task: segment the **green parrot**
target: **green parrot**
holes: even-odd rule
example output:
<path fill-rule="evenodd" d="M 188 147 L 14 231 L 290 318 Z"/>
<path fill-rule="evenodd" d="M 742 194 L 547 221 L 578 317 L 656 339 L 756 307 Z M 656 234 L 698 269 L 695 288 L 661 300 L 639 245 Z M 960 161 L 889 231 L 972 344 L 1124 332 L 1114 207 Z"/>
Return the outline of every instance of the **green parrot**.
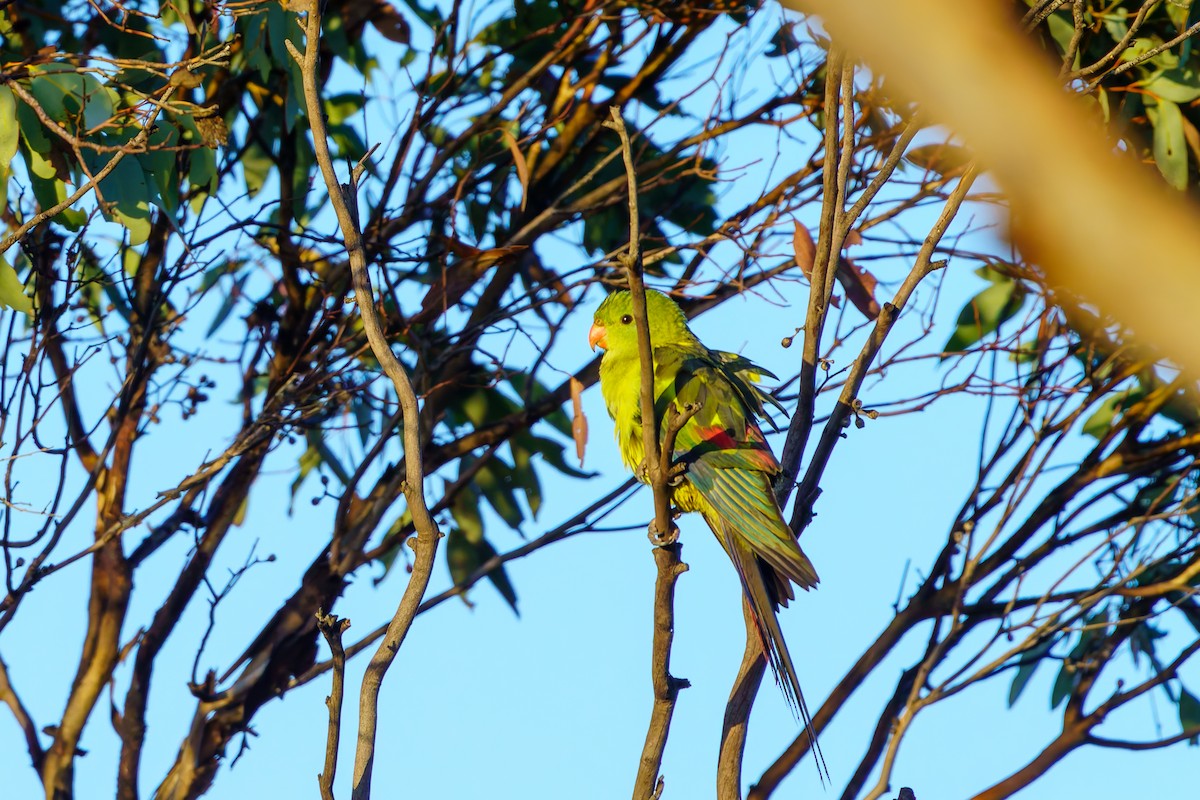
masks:
<path fill-rule="evenodd" d="M 781 470 L 756 420 L 764 414 L 763 400 L 779 404 L 755 385 L 762 376 L 775 377 L 739 355 L 710 350 L 689 330 L 683 311 L 667 295 L 647 289 L 647 314 L 654 361 L 656 412 L 662 421 L 671 402 L 682 413 L 684 404 L 700 408 L 678 431 L 672 461 L 686 469 L 673 494 L 674 504 L 684 512 L 700 512 L 729 556 L 738 574 L 766 657 L 790 707 L 800 714 L 819 757 L 809 712 L 776 616 L 776 608 L 795 598 L 792 583 L 809 590 L 818 584 L 818 576 L 783 517 L 772 489 L 772 479 Z M 600 367 L 601 392 L 614 423 L 622 461 L 639 476 L 644 476 L 640 396 L 640 360 L 630 292 L 615 291 L 596 310 L 588 344 L 605 350 Z"/>

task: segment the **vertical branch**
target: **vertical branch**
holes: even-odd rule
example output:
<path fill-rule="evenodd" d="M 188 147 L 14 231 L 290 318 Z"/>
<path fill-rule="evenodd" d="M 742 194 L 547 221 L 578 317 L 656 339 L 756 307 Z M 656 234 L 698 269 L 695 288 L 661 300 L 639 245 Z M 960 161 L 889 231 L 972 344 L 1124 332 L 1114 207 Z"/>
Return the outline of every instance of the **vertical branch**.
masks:
<path fill-rule="evenodd" d="M 322 800 L 334 800 L 333 786 L 339 749 L 341 713 L 344 693 L 344 677 L 346 656 L 342 641 L 342 635 L 350 626 L 350 620 L 326 614 L 320 609 L 316 615 L 318 628 L 328 642 L 332 655 L 332 681 L 331 692 L 326 701 L 329 712 L 324 770 L 317 776 Z"/>
<path fill-rule="evenodd" d="M 921 282 L 930 274 L 946 264 L 942 261 L 931 260 L 946 231 L 961 207 L 974 181 L 976 170 L 972 165 L 967 170 L 952 193 L 923 243 L 914 266 L 897 291 L 890 303 L 885 303 L 872 331 L 851 368 L 832 414 L 826 422 L 812 459 L 799 486 L 790 526 L 798 536 L 811 520 L 813 507 L 819 494 L 819 484 L 833 450 L 856 409 L 857 396 L 873 361 L 900 314 Z"/>
<path fill-rule="evenodd" d="M 797 408 L 789 425 L 781 458 L 781 471 L 774 483 L 776 499 L 782 508 L 791 493 L 813 425 L 819 345 L 843 241 L 850 223 L 844 212 L 845 189 L 853 154 L 852 94 L 853 68 L 845 69 L 844 51 L 834 46 L 829 53 L 824 91 L 825 126 L 822 183 L 822 208 L 817 246 L 810 281 L 810 292 L 804 327 L 804 339 Z M 740 799 L 741 763 L 750 714 L 765 671 L 765 662 L 758 633 L 751 618 L 747 615 L 745 654 L 726 707 L 718 766 L 718 797 L 722 800 Z M 839 147 L 838 109 L 844 105 L 845 130 Z M 899 162 L 901 148 L 887 159 L 892 168 Z"/>
<path fill-rule="evenodd" d="M 845 189 L 849 166 L 853 156 L 853 126 L 851 113 L 841 122 L 847 129 L 843 140 L 850 145 L 839 147 L 838 128 L 838 111 L 842 94 L 852 89 L 853 69 L 845 69 L 843 50 L 833 47 L 827 61 L 824 101 L 825 118 L 822 205 L 819 234 L 810 281 L 810 292 L 804 328 L 804 338 L 797 407 L 790 423 L 780 461 L 782 469 L 775 483 L 776 498 L 782 508 L 790 496 L 813 425 L 820 343 L 842 243 L 846 235 L 844 209 Z"/>
<path fill-rule="evenodd" d="M 664 546 L 655 548 L 653 552 L 658 570 L 655 587 L 653 644 L 652 649 L 652 680 L 654 699 L 651 718 L 639 764 L 633 795 L 634 800 L 660 797 L 663 787 L 663 779 L 659 773 L 675 705 L 680 689 L 690 686 L 686 679 L 679 679 L 670 674 L 669 668 L 674 626 L 673 604 L 676 580 L 689 567 L 680 560 L 681 544 L 677 542 Z"/>
<path fill-rule="evenodd" d="M 417 532 L 414 547 L 416 552 L 411 577 L 382 642 L 366 668 L 360 698 L 358 742 L 353 775 L 353 799 L 369 799 L 377 723 L 378 697 L 383 678 L 406 636 L 431 577 L 440 532 L 429 511 L 424 495 L 420 410 L 409 376 L 390 349 L 376 311 L 357 211 L 357 181 L 364 169 L 361 163 L 353 169 L 345 186 L 338 182 L 329 150 L 318 82 L 320 20 L 317 0 L 300 0 L 292 6 L 304 16 L 305 50 L 303 54 L 289 41 L 286 48 L 301 67 L 307 114 L 313 138 L 314 155 L 322 173 L 345 242 L 357 303 L 368 342 L 381 367 L 394 386 L 403 416 L 403 439 L 405 458 L 405 480 L 402 488 Z"/>
<path fill-rule="evenodd" d="M 632 300 L 633 313 L 638 342 L 640 368 L 640 406 L 642 418 L 642 431 L 647 481 L 653 490 L 655 513 L 651 537 L 671 538 L 677 533 L 670 510 L 670 488 L 667 484 L 667 472 L 661 468 L 660 427 L 655 410 L 653 350 L 649 332 L 644 281 L 642 271 L 636 170 L 629 137 L 619 107 L 610 108 L 611 121 L 605 124 L 619 134 L 627 177 L 630 237 L 628 251 L 619 258 L 625 272 Z"/>
<path fill-rule="evenodd" d="M 756 694 L 766 670 L 766 660 L 763 655 L 761 643 L 747 601 L 743 598 L 743 612 L 746 628 L 746 648 L 725 710 L 717 773 L 717 800 L 741 800 L 742 761 L 748 728 L 748 720 Z"/>
<path fill-rule="evenodd" d="M 654 367 L 642 271 L 637 193 L 637 179 L 630 141 L 619 107 L 610 108 L 611 121 L 605 124 L 619 134 L 628 183 L 630 238 L 628 250 L 621 258 L 631 295 L 640 359 L 640 401 L 646 478 L 653 491 L 655 515 L 650 527 L 650 538 L 657 546 L 654 551 L 657 570 L 654 609 L 654 628 L 652 652 L 652 675 L 654 703 L 634 788 L 634 800 L 659 797 L 664 786 L 659 771 L 679 690 L 690 684 L 669 674 L 669 661 L 673 635 L 673 606 L 675 581 L 688 566 L 681 562 L 677 528 L 674 524 L 671 511 L 672 488 L 669 484 L 675 436 L 697 408 L 684 408 L 681 412 L 672 404 L 668 411 L 661 447 L 659 421 L 656 415 L 654 397 Z"/>

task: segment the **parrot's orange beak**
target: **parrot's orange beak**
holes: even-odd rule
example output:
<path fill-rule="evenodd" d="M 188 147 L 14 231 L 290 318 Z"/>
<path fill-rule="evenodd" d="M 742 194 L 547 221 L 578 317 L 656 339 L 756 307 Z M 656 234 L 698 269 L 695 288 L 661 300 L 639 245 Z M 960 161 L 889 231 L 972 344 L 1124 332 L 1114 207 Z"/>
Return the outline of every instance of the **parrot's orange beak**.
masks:
<path fill-rule="evenodd" d="M 598 345 L 602 350 L 607 350 L 607 330 L 605 326 L 599 323 L 594 322 L 589 331 L 588 342 L 593 352 Z"/>

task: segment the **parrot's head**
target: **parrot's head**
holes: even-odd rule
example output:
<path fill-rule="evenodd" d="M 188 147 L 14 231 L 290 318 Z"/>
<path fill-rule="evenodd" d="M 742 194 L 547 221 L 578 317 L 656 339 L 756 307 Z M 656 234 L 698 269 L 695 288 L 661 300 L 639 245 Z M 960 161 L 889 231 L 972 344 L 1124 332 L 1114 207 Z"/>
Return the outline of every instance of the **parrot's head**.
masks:
<path fill-rule="evenodd" d="M 631 293 L 625 289 L 608 296 L 596 310 L 588 341 L 593 350 L 597 347 L 616 355 L 635 355 L 638 349 Z M 658 291 L 646 289 L 647 313 L 651 341 L 656 345 L 681 341 L 691 336 L 684 314 L 677 304 L 666 295 Z"/>

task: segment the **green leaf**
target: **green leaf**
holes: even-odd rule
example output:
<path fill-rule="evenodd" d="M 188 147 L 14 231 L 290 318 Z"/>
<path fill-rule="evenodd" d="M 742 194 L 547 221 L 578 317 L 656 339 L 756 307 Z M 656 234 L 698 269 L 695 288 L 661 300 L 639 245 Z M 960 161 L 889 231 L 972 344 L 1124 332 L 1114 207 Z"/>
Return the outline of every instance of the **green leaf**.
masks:
<path fill-rule="evenodd" d="M 1200 76 L 1195 69 L 1173 69 L 1159 72 L 1154 75 L 1143 84 L 1145 90 L 1150 94 L 1162 100 L 1186 104 L 1200 98 Z"/>
<path fill-rule="evenodd" d="M 1068 50 L 1075 32 L 1074 23 L 1063 14 L 1056 13 L 1049 16 L 1046 21 L 1050 35 L 1058 46 L 1061 52 L 1065 54 Z M 1075 60 L 1072 69 L 1078 69 L 1080 61 L 1080 55 L 1077 50 Z"/>
<path fill-rule="evenodd" d="M 51 141 L 36 113 L 27 104 L 19 103 L 16 109 L 16 121 L 21 137 L 26 143 L 30 150 L 43 154 L 48 153 L 51 147 Z"/>
<path fill-rule="evenodd" d="M 249 197 L 253 198 L 261 191 L 270 172 L 274 167 L 274 161 L 269 153 L 264 150 L 255 142 L 251 142 L 245 149 L 239 162 L 242 169 Z"/>
<path fill-rule="evenodd" d="M 962 174 L 974 158 L 974 153 L 966 147 L 949 142 L 942 142 L 912 148 L 905 152 L 904 159 L 922 169 L 946 177 L 951 177 Z"/>
<path fill-rule="evenodd" d="M 351 409 L 356 421 L 356 428 L 358 432 L 361 444 L 366 447 L 372 436 L 373 407 L 360 396 L 357 393 L 351 403 Z"/>
<path fill-rule="evenodd" d="M 476 473 L 474 482 L 493 509 L 510 527 L 519 532 L 524 516 L 516 500 L 514 489 L 515 484 L 513 468 L 496 456 L 492 456 Z"/>
<path fill-rule="evenodd" d="M 1154 40 L 1144 37 L 1139 37 L 1134 40 L 1132 44 L 1123 51 L 1119 58 L 1119 62 L 1125 62 L 1135 60 L 1156 46 Z"/>
<path fill-rule="evenodd" d="M 1200 700 L 1185 689 L 1181 687 L 1178 705 L 1178 710 L 1181 726 L 1184 731 L 1192 730 L 1200 726 Z M 1191 741 L 1194 745 L 1197 741 L 1198 737 L 1192 736 Z"/>
<path fill-rule="evenodd" d="M 298 472 L 290 487 L 290 496 L 287 513 L 289 517 L 293 514 L 295 497 L 307 477 L 315 467 L 319 466 L 322 461 L 320 451 L 311 444 L 298 460 Z"/>
<path fill-rule="evenodd" d="M 1063 662 L 1051 693 L 1051 709 L 1055 708 L 1072 693 L 1078 683 L 1080 677 L 1078 665 L 1089 651 L 1093 640 L 1106 635 L 1107 629 L 1099 626 L 1108 621 L 1107 611 L 1100 610 L 1086 618 L 1079 636 L 1079 640 Z"/>
<path fill-rule="evenodd" d="M 365 98 L 362 93 L 341 93 L 325 100 L 325 107 L 328 124 L 332 126 L 339 125 L 362 110 Z"/>
<path fill-rule="evenodd" d="M 30 148 L 24 151 L 34 196 L 41 209 L 50 209 L 67 198 L 66 186 L 58 177 L 54 166 L 43 154 Z M 54 221 L 72 230 L 78 230 L 87 219 L 87 215 L 82 211 L 74 208 L 67 208 L 54 217 Z"/>
<path fill-rule="evenodd" d="M 100 182 L 100 189 L 106 202 L 105 216 L 123 225 L 130 232 L 130 246 L 137 246 L 146 243 L 151 227 L 149 193 L 145 174 L 136 158 L 124 157 L 109 175 Z"/>
<path fill-rule="evenodd" d="M 74 67 L 59 62 L 31 67 L 32 78 L 29 83 L 29 91 L 49 117 L 62 125 L 68 130 L 81 132 L 96 129 L 113 119 L 119 100 L 117 93 L 103 85 L 92 75 L 78 73 Z"/>
<path fill-rule="evenodd" d="M 165 122 L 156 127 L 149 137 L 150 150 L 135 156 L 146 176 L 150 179 L 151 187 L 157 195 L 155 199 L 156 204 L 170 215 L 174 216 L 179 204 L 179 178 L 176 153 L 166 148 L 172 148 L 178 143 L 180 135 L 179 130 L 173 123 Z"/>
<path fill-rule="evenodd" d="M 470 541 L 477 542 L 483 540 L 483 524 L 479 509 L 479 499 L 477 493 L 469 485 L 458 491 L 451 508 L 451 513 L 458 527 Z M 464 468 L 460 466 L 460 470 Z"/>
<path fill-rule="evenodd" d="M 1175 496 L 1181 487 L 1181 482 L 1175 474 L 1170 472 L 1164 472 L 1156 475 L 1153 480 L 1140 487 L 1131 505 L 1141 514 L 1160 514 L 1173 506 Z"/>
<path fill-rule="evenodd" d="M 529 403 L 535 403 L 550 394 L 550 390 L 538 380 L 521 371 L 509 371 L 507 375 L 508 381 L 518 396 L 524 403 L 527 396 Z M 572 429 L 571 420 L 560 407 L 546 416 L 545 420 L 566 437 L 572 437 Z"/>
<path fill-rule="evenodd" d="M 447 533 L 446 552 L 447 565 L 454 585 L 462 588 L 472 575 L 497 554 L 492 545 L 482 538 L 474 542 L 463 532 L 452 525 Z M 516 592 L 502 564 L 486 574 L 489 580 L 516 614 L 519 616 Z"/>
<path fill-rule="evenodd" d="M 449 527 L 446 538 L 446 559 L 451 578 L 455 586 L 462 586 L 479 565 L 475 546 L 462 531 L 455 527 Z"/>
<path fill-rule="evenodd" d="M 1097 15 L 1103 22 L 1107 32 L 1114 42 L 1118 42 L 1122 40 L 1128 30 L 1127 17 L 1128 19 L 1128 11 L 1124 8 L 1116 8 L 1112 13 L 1108 14 Z"/>
<path fill-rule="evenodd" d="M 516 616 L 520 616 L 517 604 L 517 595 L 503 564 L 501 564 L 488 572 L 488 578 L 493 585 L 505 600 Z M 482 540 L 477 547 L 481 566 L 497 554 L 495 550 L 489 542 Z"/>
<path fill-rule="evenodd" d="M 943 348 L 945 353 L 961 352 L 969 349 L 987 335 L 997 330 L 1003 323 L 1017 314 L 1023 306 L 1026 292 L 1021 283 L 991 268 L 984 268 L 979 274 L 992 281 L 993 285 L 979 293 L 966 304 L 958 317 L 956 330 Z"/>
<path fill-rule="evenodd" d="M 570 465 L 564 457 L 565 446 L 553 440 L 543 437 L 532 437 L 532 441 L 526 445 L 532 451 L 540 454 L 546 462 L 562 473 L 575 478 L 586 479 L 594 477 L 599 473 L 582 471 Z"/>
<path fill-rule="evenodd" d="M 1178 190 L 1186 190 L 1188 179 L 1188 161 L 1182 114 L 1177 104 L 1164 99 L 1158 99 L 1157 108 L 1148 108 L 1150 120 L 1154 127 L 1153 150 L 1156 164 L 1169 185 Z"/>
<path fill-rule="evenodd" d="M 15 270 L 1 254 L 0 257 L 0 306 L 4 306 L 29 315 L 33 314 L 33 307 L 31 299 L 24 293 L 24 287 Z"/>
<path fill-rule="evenodd" d="M 1083 424 L 1081 432 L 1100 440 L 1108 433 L 1112 426 L 1117 413 L 1127 407 L 1131 391 L 1125 391 L 1111 395 L 1103 400 L 1098 407 Z"/>
<path fill-rule="evenodd" d="M 1017 662 L 1019 666 L 1009 691 L 1008 704 L 1010 708 L 1014 705 L 1036 670 L 1055 643 L 1055 639 L 1051 638 L 1037 645 L 1018 656 Z"/>
<path fill-rule="evenodd" d="M 1166 636 L 1167 632 L 1156 628 L 1148 622 L 1137 625 L 1131 632 L 1129 641 L 1132 659 L 1135 666 L 1139 665 L 1139 655 L 1143 653 L 1147 655 L 1153 664 L 1155 660 L 1155 641 Z M 1150 585 L 1143 575 L 1135 583 L 1139 585 Z"/>
<path fill-rule="evenodd" d="M 207 338 L 213 336 L 229 316 L 237 302 L 241 298 L 244 287 L 250 276 L 246 274 L 236 280 L 231 290 L 225 296 L 206 334 Z"/>
<path fill-rule="evenodd" d="M 14 124 L 2 124 L 0 128 L 0 209 L 7 204 L 7 190 L 11 164 L 17 152 L 20 137 L 18 125 Z M 16 103 L 11 90 L 8 86 L 0 86 L 0 120 L 11 121 L 16 120 Z"/>
<path fill-rule="evenodd" d="M 513 455 L 514 472 L 517 481 L 523 490 L 533 518 L 536 519 L 542 503 L 542 496 L 540 482 L 532 463 L 532 458 L 535 451 L 528 448 L 529 437 L 514 438 L 509 445 Z"/>
<path fill-rule="evenodd" d="M 1064 660 L 1052 689 L 1050 704 L 1051 709 L 1057 708 L 1071 693 L 1075 687 L 1078 676 L 1070 660 Z"/>

